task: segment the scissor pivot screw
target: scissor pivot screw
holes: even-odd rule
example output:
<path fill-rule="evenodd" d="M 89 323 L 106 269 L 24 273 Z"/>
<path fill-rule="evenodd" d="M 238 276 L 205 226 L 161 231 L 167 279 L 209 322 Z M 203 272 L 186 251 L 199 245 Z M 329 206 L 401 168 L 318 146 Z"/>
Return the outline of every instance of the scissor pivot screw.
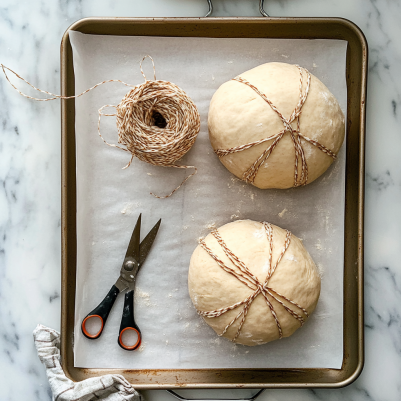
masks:
<path fill-rule="evenodd" d="M 136 260 L 132 257 L 128 257 L 124 260 L 124 264 L 123 265 L 125 270 L 128 271 L 132 271 L 138 269 L 138 264 Z"/>

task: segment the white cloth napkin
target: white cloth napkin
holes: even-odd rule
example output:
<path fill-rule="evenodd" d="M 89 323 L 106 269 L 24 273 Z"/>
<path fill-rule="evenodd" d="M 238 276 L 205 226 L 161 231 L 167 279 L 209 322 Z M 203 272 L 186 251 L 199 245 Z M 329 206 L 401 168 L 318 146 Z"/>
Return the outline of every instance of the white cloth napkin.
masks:
<path fill-rule="evenodd" d="M 116 401 L 143 401 L 142 397 L 129 383 L 122 375 L 106 375 L 85 380 L 81 382 L 74 382 L 66 377 L 60 363 L 60 333 L 54 330 L 39 324 L 35 329 L 33 333 L 36 348 L 40 359 L 45 367 L 50 386 L 52 390 L 55 401 L 88 401 L 93 400 Z"/>

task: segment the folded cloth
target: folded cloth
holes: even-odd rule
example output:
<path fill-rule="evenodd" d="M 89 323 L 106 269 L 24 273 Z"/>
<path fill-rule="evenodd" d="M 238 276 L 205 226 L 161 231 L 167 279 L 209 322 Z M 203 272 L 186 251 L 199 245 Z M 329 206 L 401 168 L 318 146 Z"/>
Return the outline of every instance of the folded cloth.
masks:
<path fill-rule="evenodd" d="M 53 395 L 55 401 L 88 401 L 93 400 L 116 401 L 143 401 L 142 397 L 129 383 L 122 375 L 106 375 L 99 377 L 92 378 L 76 383 L 66 377 L 60 363 L 60 333 L 54 330 L 39 324 L 35 329 L 33 333 L 36 347 L 39 358 L 46 368 L 46 372 Z"/>

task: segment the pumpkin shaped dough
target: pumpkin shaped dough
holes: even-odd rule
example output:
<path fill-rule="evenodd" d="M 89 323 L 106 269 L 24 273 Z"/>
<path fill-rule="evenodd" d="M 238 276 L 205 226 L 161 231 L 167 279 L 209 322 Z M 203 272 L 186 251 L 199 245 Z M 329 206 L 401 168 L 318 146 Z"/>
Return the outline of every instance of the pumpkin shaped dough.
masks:
<path fill-rule="evenodd" d="M 250 70 L 223 84 L 215 93 L 210 104 L 208 119 L 209 136 L 213 148 L 226 168 L 239 178 L 260 188 L 286 188 L 301 186 L 312 182 L 327 170 L 334 160 L 343 142 L 345 133 L 345 119 L 337 100 L 320 80 L 299 66 L 282 63 L 267 63 Z"/>
<path fill-rule="evenodd" d="M 299 239 L 286 230 L 270 224 L 246 220 L 241 220 L 229 223 L 210 233 L 195 250 L 191 258 L 188 278 L 189 294 L 198 312 L 215 332 L 237 343 L 251 346 L 266 343 L 276 339 L 289 336 L 302 326 L 315 308 L 320 294 L 320 277 L 313 261 Z"/>

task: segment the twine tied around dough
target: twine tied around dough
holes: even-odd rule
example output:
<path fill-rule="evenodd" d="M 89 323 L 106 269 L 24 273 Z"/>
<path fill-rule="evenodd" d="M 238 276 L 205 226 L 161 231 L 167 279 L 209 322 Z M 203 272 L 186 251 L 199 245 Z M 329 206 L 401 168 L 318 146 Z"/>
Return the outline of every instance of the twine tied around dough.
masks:
<path fill-rule="evenodd" d="M 304 150 L 302 145 L 301 138 L 316 147 L 335 160 L 337 156 L 335 153 L 318 142 L 303 135 L 300 130 L 300 117 L 302 112 L 302 108 L 307 98 L 310 89 L 311 75 L 308 70 L 296 65 L 300 73 L 299 99 L 297 104 L 290 117 L 287 120 L 283 115 L 266 95 L 248 81 L 239 76 L 232 79 L 248 86 L 264 99 L 265 101 L 278 116 L 284 125 L 284 129 L 278 133 L 270 137 L 243 145 L 227 149 L 218 149 L 214 151 L 220 158 L 227 155 L 245 150 L 268 141 L 273 141 L 258 158 L 243 174 L 242 179 L 248 183 L 254 183 L 257 174 L 260 168 L 267 160 L 277 145 L 286 133 L 289 133 L 293 143 L 295 151 L 294 178 L 294 187 L 303 186 L 307 184 L 308 178 L 308 168 Z M 303 91 L 303 70 L 307 76 L 307 81 L 305 91 Z M 300 159 L 301 165 L 301 174 L 298 173 L 298 165 Z M 296 120 L 296 129 L 291 125 Z"/>
<path fill-rule="evenodd" d="M 152 193 L 156 198 L 168 198 L 176 191 L 191 177 L 197 172 L 196 166 L 179 165 L 175 163 L 188 152 L 193 145 L 200 130 L 200 117 L 196 106 L 186 93 L 176 85 L 168 81 L 156 80 L 156 75 L 154 61 L 151 56 L 145 55 L 140 62 L 140 69 L 145 82 L 136 86 L 128 84 L 120 80 L 107 80 L 97 84 L 81 93 L 73 96 L 64 96 L 51 93 L 37 88 L 9 68 L 1 64 L 3 72 L 11 86 L 23 96 L 38 101 L 48 101 L 58 99 L 71 99 L 79 97 L 101 85 L 110 82 L 118 82 L 131 88 L 118 105 L 104 105 L 98 111 L 99 115 L 98 122 L 98 135 L 108 145 L 131 153 L 131 159 L 123 169 L 129 167 L 134 157 L 156 166 L 171 167 L 183 169 L 194 169 L 193 173 L 188 176 L 169 194 L 165 196 L 158 196 Z M 116 121 L 118 132 L 118 143 L 123 146 L 108 143 L 102 136 L 100 132 L 100 124 L 101 116 L 116 116 Z M 32 97 L 21 92 L 9 79 L 5 70 L 9 71 L 37 91 L 52 96 L 44 99 Z M 142 63 L 147 57 L 152 61 L 154 80 L 148 80 L 143 72 Z M 113 114 L 102 112 L 106 107 L 114 107 L 117 111 Z"/>
<path fill-rule="evenodd" d="M 217 263 L 223 270 L 232 275 L 248 287 L 253 291 L 247 298 L 232 305 L 211 311 L 197 311 L 200 316 L 204 317 L 213 318 L 218 317 L 229 311 L 244 306 L 240 311 L 224 329 L 222 333 L 217 335 L 223 336 L 232 325 L 242 316 L 238 329 L 231 341 L 235 342 L 241 331 L 251 304 L 258 295 L 262 294 L 266 302 L 268 308 L 274 319 L 278 329 L 279 339 L 283 337 L 282 329 L 276 312 L 269 298 L 269 296 L 279 303 L 292 316 L 299 321 L 301 327 L 309 315 L 307 311 L 301 306 L 287 297 L 279 293 L 271 287 L 268 286 L 269 281 L 289 246 L 291 242 L 291 233 L 286 229 L 286 237 L 284 245 L 280 254 L 275 264 L 272 264 L 273 246 L 273 229 L 270 223 L 263 222 L 263 224 L 269 245 L 269 249 L 268 270 L 266 278 L 262 284 L 258 279 L 248 268 L 227 246 L 217 229 L 212 230 L 212 234 L 220 245 L 235 268 L 229 266 L 222 261 L 206 244 L 204 240 L 199 241 L 202 247 Z M 283 300 L 299 309 L 302 313 L 298 313 L 285 304 Z"/>

